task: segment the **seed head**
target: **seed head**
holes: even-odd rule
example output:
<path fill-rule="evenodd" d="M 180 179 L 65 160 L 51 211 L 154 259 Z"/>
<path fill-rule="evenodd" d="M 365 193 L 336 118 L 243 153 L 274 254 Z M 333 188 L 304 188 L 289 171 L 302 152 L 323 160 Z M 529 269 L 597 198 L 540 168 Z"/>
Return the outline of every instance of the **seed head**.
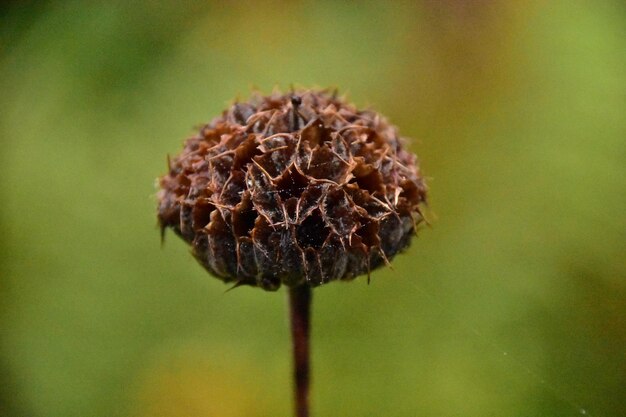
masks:
<path fill-rule="evenodd" d="M 186 141 L 182 153 L 169 162 L 169 172 L 160 179 L 158 218 L 163 230 L 169 227 L 191 245 L 193 255 L 207 270 L 224 281 L 276 290 L 282 284 L 292 287 L 302 285 L 317 286 L 333 280 L 350 280 L 392 260 L 394 255 L 408 246 L 416 225 L 423 221 L 419 205 L 425 201 L 426 188 L 414 155 L 405 149 L 395 127 L 382 116 L 370 110 L 359 110 L 333 93 L 323 90 L 265 96 L 255 95 L 247 102 L 237 102 Z"/>

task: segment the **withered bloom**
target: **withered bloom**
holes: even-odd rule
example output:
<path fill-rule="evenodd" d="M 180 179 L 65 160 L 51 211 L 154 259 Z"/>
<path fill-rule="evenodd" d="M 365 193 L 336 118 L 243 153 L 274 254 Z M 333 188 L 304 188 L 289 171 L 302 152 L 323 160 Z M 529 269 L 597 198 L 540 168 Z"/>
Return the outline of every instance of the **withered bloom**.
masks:
<path fill-rule="evenodd" d="M 303 285 L 314 287 L 331 281 L 352 279 L 390 261 L 393 256 L 408 246 L 417 224 L 424 220 L 419 209 L 426 196 L 426 188 L 414 155 L 405 149 L 396 129 L 382 116 L 370 110 L 360 111 L 328 90 L 266 95 L 255 95 L 247 102 L 236 103 L 186 141 L 182 153 L 170 161 L 169 172 L 160 179 L 158 218 L 162 229 L 170 227 L 192 246 L 194 256 L 211 273 L 227 282 L 276 290 L 282 283 L 292 288 Z"/>
<path fill-rule="evenodd" d="M 324 90 L 265 96 L 256 95 L 248 102 L 235 104 L 185 142 L 184 151 L 171 161 L 168 174 L 160 179 L 158 218 L 163 231 L 170 227 L 192 246 L 194 255 L 206 269 L 226 282 L 275 290 L 282 284 L 288 285 L 294 365 L 294 403 L 296 417 L 309 417 L 309 357 L 311 288 L 331 281 L 352 279 L 390 261 L 395 254 L 406 248 L 416 227 L 423 219 L 419 208 L 426 198 L 426 188 L 413 154 L 405 150 L 396 129 L 377 113 L 369 110 L 360 111 L 334 94 Z"/>

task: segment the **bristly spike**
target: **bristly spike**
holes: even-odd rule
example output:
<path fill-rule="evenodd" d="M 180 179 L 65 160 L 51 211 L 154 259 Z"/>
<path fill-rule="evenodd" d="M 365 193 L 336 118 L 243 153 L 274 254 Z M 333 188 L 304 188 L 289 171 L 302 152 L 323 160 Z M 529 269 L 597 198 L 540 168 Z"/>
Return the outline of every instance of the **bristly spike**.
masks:
<path fill-rule="evenodd" d="M 367 261 L 367 284 L 369 285 L 371 281 L 371 256 L 368 248 Z"/>
<path fill-rule="evenodd" d="M 165 238 L 166 226 L 162 224 L 160 226 L 159 224 L 160 230 L 160 242 L 161 248 L 163 248 L 165 243 Z"/>
<path fill-rule="evenodd" d="M 299 130 L 299 118 L 298 109 L 302 102 L 302 98 L 300 96 L 293 94 L 290 99 L 292 105 L 291 120 L 291 131 L 294 132 L 298 130 Z"/>
<path fill-rule="evenodd" d="M 224 293 L 225 294 L 233 290 L 242 286 L 247 285 L 247 284 L 242 281 L 238 281 L 232 286 L 225 290 Z"/>

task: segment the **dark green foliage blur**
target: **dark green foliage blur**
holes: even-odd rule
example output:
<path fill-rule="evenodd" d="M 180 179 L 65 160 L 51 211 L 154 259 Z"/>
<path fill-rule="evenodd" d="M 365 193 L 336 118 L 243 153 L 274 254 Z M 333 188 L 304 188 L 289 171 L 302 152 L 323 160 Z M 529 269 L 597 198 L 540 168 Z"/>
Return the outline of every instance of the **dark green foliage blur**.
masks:
<path fill-rule="evenodd" d="M 395 258 L 391 269 L 374 272 L 370 286 L 363 277 L 351 283 L 336 283 L 314 290 L 313 344 L 314 416 L 625 416 L 626 354 L 626 9 L 620 1 L 452 1 L 374 2 L 12 2 L 0 11 L 0 230 L 0 415 L 9 417 L 214 416 L 289 416 L 291 412 L 290 350 L 284 289 L 274 294 L 244 287 L 231 291 L 196 264 L 182 240 L 169 233 L 162 249 L 155 214 L 155 179 L 166 171 L 166 154 L 175 154 L 194 127 L 213 118 L 237 96 L 245 98 L 254 86 L 267 93 L 277 86 L 336 86 L 360 106 L 371 106 L 389 117 L 411 141 L 429 181 L 431 228 L 423 227 L 408 252 Z"/>

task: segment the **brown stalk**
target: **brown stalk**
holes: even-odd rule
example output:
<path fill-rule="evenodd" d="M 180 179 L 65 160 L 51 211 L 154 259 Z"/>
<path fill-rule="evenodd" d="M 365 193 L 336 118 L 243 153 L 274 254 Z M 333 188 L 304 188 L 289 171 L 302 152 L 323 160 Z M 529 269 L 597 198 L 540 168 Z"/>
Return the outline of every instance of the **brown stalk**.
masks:
<path fill-rule="evenodd" d="M 311 287 L 305 285 L 289 288 L 290 321 L 293 349 L 295 416 L 298 417 L 309 417 L 310 359 L 309 349 L 310 331 L 310 308 L 312 296 L 312 292 Z"/>

